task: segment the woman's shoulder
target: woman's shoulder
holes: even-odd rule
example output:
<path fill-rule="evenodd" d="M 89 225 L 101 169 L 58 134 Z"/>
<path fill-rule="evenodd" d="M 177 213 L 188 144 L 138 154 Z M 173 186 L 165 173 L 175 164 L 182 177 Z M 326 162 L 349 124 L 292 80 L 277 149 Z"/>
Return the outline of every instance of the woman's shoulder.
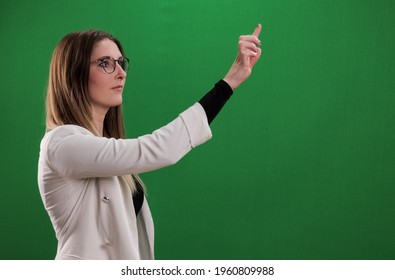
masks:
<path fill-rule="evenodd" d="M 68 136 L 75 135 L 81 135 L 81 136 L 85 135 L 89 135 L 93 136 L 93 134 L 88 130 L 87 129 L 77 125 L 71 125 L 67 124 L 69 125 L 61 125 L 46 132 L 41 142 L 42 145 L 51 142 L 63 139 Z"/>
<path fill-rule="evenodd" d="M 72 124 L 66 124 L 64 125 L 60 125 L 48 131 L 47 132 L 46 134 L 67 133 L 75 133 L 88 134 L 92 134 L 92 132 L 81 126 Z"/>
<path fill-rule="evenodd" d="M 90 131 L 83 127 L 76 125 L 66 124 L 68 125 L 62 125 L 55 127 L 55 128 L 48 131 L 47 131 L 45 135 L 60 134 L 89 134 L 93 135 Z"/>

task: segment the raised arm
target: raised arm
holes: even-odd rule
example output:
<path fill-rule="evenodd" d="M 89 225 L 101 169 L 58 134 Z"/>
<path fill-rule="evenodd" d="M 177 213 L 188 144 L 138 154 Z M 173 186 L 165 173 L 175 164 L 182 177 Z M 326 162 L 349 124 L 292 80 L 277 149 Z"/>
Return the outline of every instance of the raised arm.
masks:
<path fill-rule="evenodd" d="M 261 26 L 259 23 L 252 35 L 240 36 L 237 57 L 224 79 L 218 82 L 213 89 L 206 94 L 199 102 L 203 107 L 206 113 L 209 124 L 212 122 L 219 112 L 229 99 L 233 93 L 234 88 L 235 89 L 250 76 L 253 67 L 258 60 L 261 54 L 261 49 L 257 46 L 261 45 L 258 37 L 261 31 Z"/>

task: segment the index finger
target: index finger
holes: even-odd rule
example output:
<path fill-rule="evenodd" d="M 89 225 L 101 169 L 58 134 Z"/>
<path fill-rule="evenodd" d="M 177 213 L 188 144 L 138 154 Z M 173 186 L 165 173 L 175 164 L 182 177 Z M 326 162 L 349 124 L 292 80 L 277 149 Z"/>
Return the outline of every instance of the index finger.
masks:
<path fill-rule="evenodd" d="M 258 24 L 254 31 L 252 35 L 258 37 L 261 31 L 261 24 Z"/>

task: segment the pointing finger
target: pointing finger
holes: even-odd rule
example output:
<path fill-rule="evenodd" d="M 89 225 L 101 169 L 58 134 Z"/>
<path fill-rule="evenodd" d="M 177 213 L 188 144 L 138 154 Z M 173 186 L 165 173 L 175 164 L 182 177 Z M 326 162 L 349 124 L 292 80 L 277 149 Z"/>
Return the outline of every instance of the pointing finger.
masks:
<path fill-rule="evenodd" d="M 258 24 L 254 31 L 252 35 L 258 37 L 259 37 L 259 35 L 261 31 L 261 24 Z"/>

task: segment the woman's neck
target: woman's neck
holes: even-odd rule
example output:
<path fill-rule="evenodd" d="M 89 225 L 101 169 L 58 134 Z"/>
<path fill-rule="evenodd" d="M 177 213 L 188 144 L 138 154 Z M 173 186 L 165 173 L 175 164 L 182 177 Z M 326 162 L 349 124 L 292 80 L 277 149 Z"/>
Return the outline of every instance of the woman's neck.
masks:
<path fill-rule="evenodd" d="M 104 122 L 105 117 L 107 112 L 108 112 L 108 108 L 107 110 L 102 110 L 92 109 L 92 118 L 96 129 L 100 136 L 103 136 Z"/>

